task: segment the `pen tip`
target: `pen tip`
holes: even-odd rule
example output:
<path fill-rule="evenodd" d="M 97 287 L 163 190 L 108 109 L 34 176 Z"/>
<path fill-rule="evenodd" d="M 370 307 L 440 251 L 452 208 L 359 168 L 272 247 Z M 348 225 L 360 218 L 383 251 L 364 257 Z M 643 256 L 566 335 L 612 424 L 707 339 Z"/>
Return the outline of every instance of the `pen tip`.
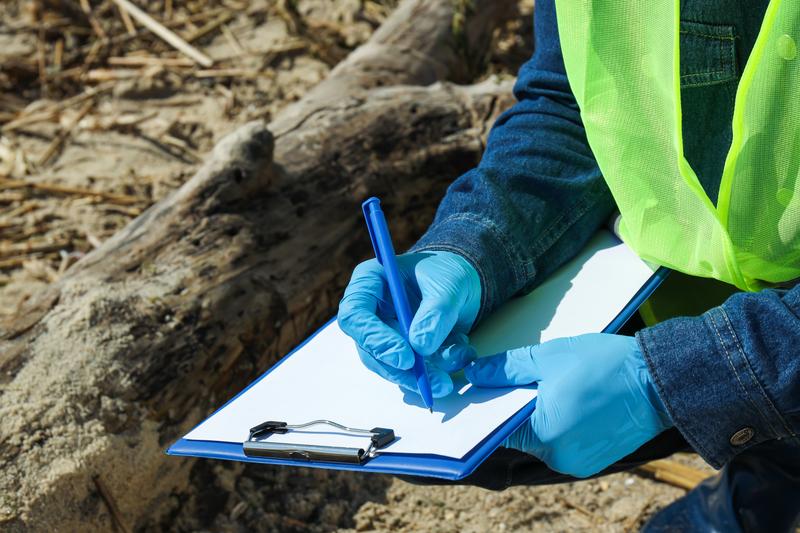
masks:
<path fill-rule="evenodd" d="M 433 411 L 432 407 L 429 408 L 429 409 L 429 410 L 432 415 Z"/>

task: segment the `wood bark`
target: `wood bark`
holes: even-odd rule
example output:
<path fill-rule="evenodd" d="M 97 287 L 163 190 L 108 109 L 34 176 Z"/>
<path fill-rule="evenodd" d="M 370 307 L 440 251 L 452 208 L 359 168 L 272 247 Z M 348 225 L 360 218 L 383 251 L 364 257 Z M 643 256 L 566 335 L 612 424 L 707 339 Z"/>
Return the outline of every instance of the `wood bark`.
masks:
<path fill-rule="evenodd" d="M 171 196 L 152 206 L 132 223 L 70 269 L 64 277 L 28 304 L 20 315 L 0 329 L 0 528 L 11 529 L 110 530 L 114 522 L 108 508 L 115 504 L 126 529 L 146 529 L 163 524 L 189 486 L 189 473 L 196 460 L 164 457 L 164 449 L 334 314 L 340 292 L 356 262 L 369 256 L 369 246 L 358 203 L 370 194 L 382 196 L 399 249 L 407 246 L 424 231 L 448 183 L 478 162 L 489 123 L 510 103 L 510 82 L 487 81 L 473 86 L 457 86 L 440 80 L 464 79 L 497 23 L 509 12 L 512 1 L 484 0 L 461 4 L 442 0 L 407 0 L 368 41 L 333 70 L 328 78 L 269 124 L 249 123 L 222 139 L 199 172 Z"/>

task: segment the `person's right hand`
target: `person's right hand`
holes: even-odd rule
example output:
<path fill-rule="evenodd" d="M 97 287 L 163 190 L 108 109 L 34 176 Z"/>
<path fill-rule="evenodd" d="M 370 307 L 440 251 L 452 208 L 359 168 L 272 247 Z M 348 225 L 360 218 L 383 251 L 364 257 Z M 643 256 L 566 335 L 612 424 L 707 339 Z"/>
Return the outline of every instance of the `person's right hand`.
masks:
<path fill-rule="evenodd" d="M 415 311 L 407 341 L 400 329 L 382 266 L 374 259 L 363 262 L 356 267 L 339 305 L 338 322 L 342 330 L 355 340 L 361 360 L 371 370 L 411 392 L 418 394 L 417 383 L 413 372 L 414 350 L 424 357 L 433 396 L 442 397 L 452 393 L 453 383 L 449 374 L 461 369 L 475 359 L 476 354 L 467 337 L 479 311 L 481 296 L 480 280 L 475 269 L 460 255 L 444 251 L 427 251 L 397 256 L 398 264 L 411 307 Z"/>

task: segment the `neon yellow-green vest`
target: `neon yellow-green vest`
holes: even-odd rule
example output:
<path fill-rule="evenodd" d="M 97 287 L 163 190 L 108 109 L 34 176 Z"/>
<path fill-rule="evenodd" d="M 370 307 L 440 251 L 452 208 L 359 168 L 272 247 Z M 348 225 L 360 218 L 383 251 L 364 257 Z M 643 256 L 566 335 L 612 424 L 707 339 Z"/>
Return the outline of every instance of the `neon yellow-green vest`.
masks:
<path fill-rule="evenodd" d="M 679 0 L 556 0 L 558 26 L 568 80 L 578 102 L 590 145 L 622 215 L 621 233 L 624 241 L 643 258 L 694 276 L 715 278 L 749 291 L 800 277 L 800 54 L 795 43 L 800 43 L 800 0 L 770 0 L 759 34 L 739 82 L 734 106 L 732 143 L 724 165 L 717 205 L 712 204 L 683 154 L 679 56 Z"/>

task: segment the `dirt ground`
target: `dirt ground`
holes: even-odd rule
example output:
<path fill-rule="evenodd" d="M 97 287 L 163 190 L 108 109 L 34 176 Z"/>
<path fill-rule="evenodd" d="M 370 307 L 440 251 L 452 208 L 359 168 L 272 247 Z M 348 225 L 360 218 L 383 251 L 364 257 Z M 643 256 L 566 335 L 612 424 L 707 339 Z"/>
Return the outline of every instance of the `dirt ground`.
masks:
<path fill-rule="evenodd" d="M 306 469 L 285 469 L 248 465 L 244 467 L 221 463 L 214 466 L 215 479 L 227 479 L 225 487 L 207 487 L 208 494 L 196 496 L 182 508 L 179 518 L 171 526 L 184 530 L 196 529 L 199 525 L 212 531 L 239 532 L 254 530 L 311 532 L 334 531 L 415 531 L 428 532 L 545 531 L 549 532 L 596 531 L 620 532 L 637 530 L 654 512 L 685 494 L 685 490 L 632 473 L 617 474 L 594 480 L 542 487 L 518 487 L 499 492 L 460 486 L 447 487 L 419 486 L 385 476 L 344 473 Z M 680 454 L 671 459 L 712 473 L 697 456 Z M 258 489 L 259 484 L 286 487 L 286 493 L 266 494 Z M 218 507 L 210 511 L 209 520 L 202 520 L 201 500 Z"/>
<path fill-rule="evenodd" d="M 158 0 L 137 2 L 216 61 L 212 70 L 188 69 L 193 65 L 139 25 L 132 31 L 111 1 L 12 0 L 0 4 L 0 316 L 14 315 L 21 303 L 63 274 L 75 261 L 191 177 L 210 148 L 224 135 L 249 120 L 269 117 L 321 80 L 347 53 L 365 40 L 395 6 L 396 1 L 333 0 L 263 1 L 219 0 L 176 2 Z M 167 530 L 261 531 L 518 531 L 633 530 L 655 511 L 686 492 L 638 473 L 619 474 L 596 480 L 555 486 L 517 488 L 498 493 L 463 487 L 419 487 L 388 477 L 204 461 L 193 469 L 193 484 L 198 490 L 175 501 L 175 512 L 160 527 Z M 518 14 L 498 34 L 484 74 L 512 76 L 531 51 L 532 0 L 520 0 Z M 696 456 L 678 456 L 676 460 L 710 472 Z M 98 31 L 106 34 L 105 44 L 97 46 Z"/>

